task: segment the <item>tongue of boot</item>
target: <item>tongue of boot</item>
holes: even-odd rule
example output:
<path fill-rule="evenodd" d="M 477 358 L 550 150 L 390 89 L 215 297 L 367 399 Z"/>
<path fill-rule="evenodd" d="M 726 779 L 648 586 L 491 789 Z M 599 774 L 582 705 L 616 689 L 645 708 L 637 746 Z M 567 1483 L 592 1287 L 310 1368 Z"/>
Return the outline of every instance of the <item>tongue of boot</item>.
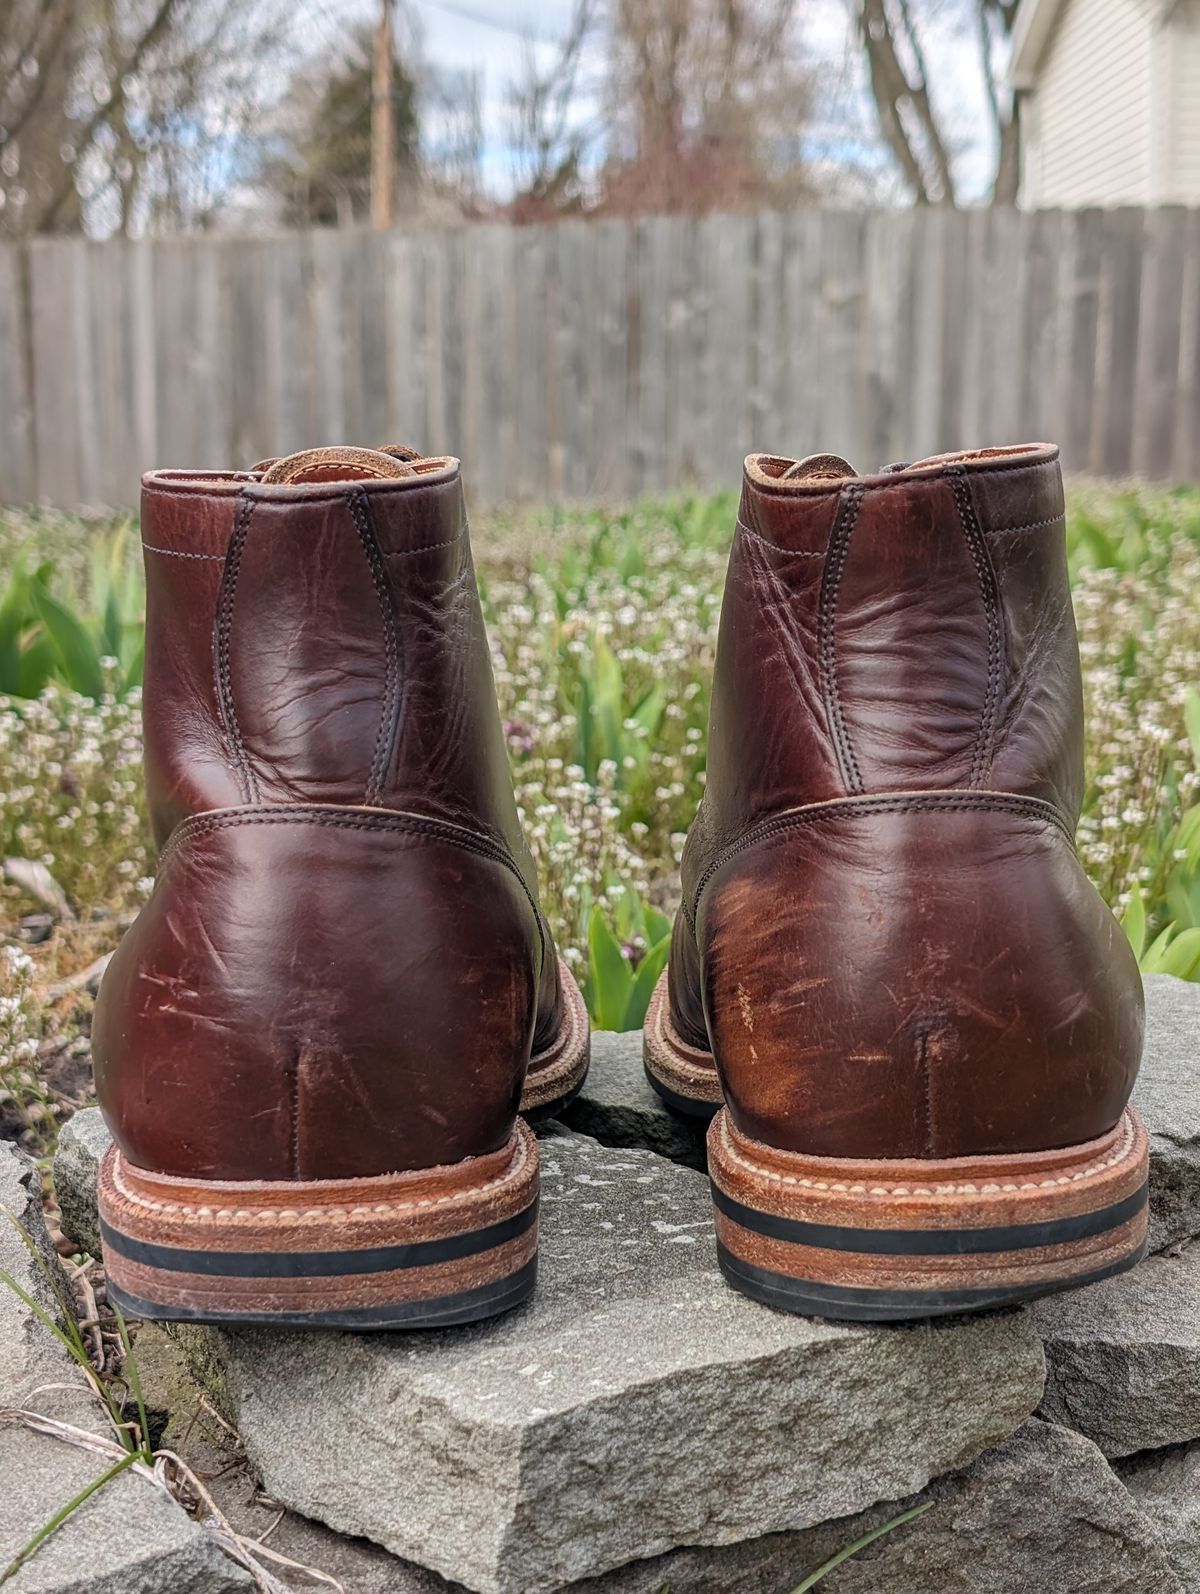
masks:
<path fill-rule="evenodd" d="M 854 469 L 843 457 L 827 453 L 812 455 L 793 464 L 780 479 L 784 481 L 807 481 L 840 480 L 857 475 Z"/>
<path fill-rule="evenodd" d="M 416 474 L 411 462 L 422 458 L 415 450 L 399 446 L 371 449 L 349 446 L 334 446 L 305 450 L 270 462 L 260 478 L 264 484 L 303 484 L 404 478 Z"/>

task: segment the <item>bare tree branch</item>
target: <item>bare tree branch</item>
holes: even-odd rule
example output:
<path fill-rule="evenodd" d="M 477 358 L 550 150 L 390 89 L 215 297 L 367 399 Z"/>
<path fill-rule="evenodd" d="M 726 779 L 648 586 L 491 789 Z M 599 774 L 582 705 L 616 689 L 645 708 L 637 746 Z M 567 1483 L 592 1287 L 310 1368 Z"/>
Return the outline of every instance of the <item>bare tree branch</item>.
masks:
<path fill-rule="evenodd" d="M 115 75 L 115 85 L 109 99 L 97 108 L 75 137 L 75 162 L 90 148 L 99 130 L 112 122 L 115 115 L 123 109 L 129 89 L 129 80 L 139 69 L 144 58 L 165 32 L 180 0 L 161 0 L 151 21 L 139 38 L 132 51 Z M 64 204 L 75 191 L 75 176 L 72 163 L 68 168 L 42 215 L 40 225 L 44 231 L 52 228 Z"/>

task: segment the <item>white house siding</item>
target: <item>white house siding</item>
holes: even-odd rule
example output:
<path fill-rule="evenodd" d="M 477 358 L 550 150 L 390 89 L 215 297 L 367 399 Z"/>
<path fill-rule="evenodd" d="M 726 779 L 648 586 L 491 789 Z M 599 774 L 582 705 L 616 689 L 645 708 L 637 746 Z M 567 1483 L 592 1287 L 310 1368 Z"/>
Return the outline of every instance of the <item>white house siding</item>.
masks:
<path fill-rule="evenodd" d="M 1156 132 L 1154 109 L 1155 26 L 1160 0 L 1064 0 L 1039 64 L 1035 86 L 1025 96 L 1023 109 L 1025 140 L 1022 191 L 1023 204 L 1040 207 L 1152 203 Z"/>
<path fill-rule="evenodd" d="M 1159 101 L 1155 192 L 1152 199 L 1166 203 L 1200 204 L 1200 0 L 1180 0 L 1157 35 L 1162 91 Z"/>

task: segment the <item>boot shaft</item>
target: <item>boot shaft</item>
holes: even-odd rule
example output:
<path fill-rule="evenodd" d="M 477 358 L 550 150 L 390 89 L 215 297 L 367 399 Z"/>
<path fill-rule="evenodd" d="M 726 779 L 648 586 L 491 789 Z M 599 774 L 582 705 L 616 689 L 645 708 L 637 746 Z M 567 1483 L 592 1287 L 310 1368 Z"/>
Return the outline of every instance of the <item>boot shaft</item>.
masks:
<path fill-rule="evenodd" d="M 144 703 L 147 790 L 161 860 L 153 895 L 109 964 L 92 1028 L 98 1094 L 122 1151 L 138 1166 L 190 1177 L 285 1180 L 375 1176 L 493 1153 L 509 1141 L 527 1070 L 538 1107 L 574 1090 L 587 1063 L 587 1039 L 538 906 L 535 874 L 517 816 L 472 560 L 457 461 L 343 449 L 311 451 L 248 473 L 151 473 L 143 484 L 147 625 Z"/>
<path fill-rule="evenodd" d="M 798 1153 L 835 1157 L 949 1157 L 1043 1150 L 1109 1133 L 1128 1099 L 1141 1048 L 1142 1004 L 1138 972 L 1123 933 L 1081 870 L 1071 845 L 1083 790 L 1081 670 L 1067 575 L 1063 493 L 1056 449 L 1039 446 L 936 458 L 862 478 L 830 455 L 809 463 L 750 457 L 720 624 L 705 796 L 683 855 L 683 908 L 675 929 L 669 979 L 670 1031 L 659 1072 L 679 1095 L 696 1074 L 695 1100 L 714 1100 L 694 1061 L 709 1052 L 738 1131 Z"/>
<path fill-rule="evenodd" d="M 147 630 L 144 705 L 147 788 L 154 834 L 161 845 L 183 819 L 212 809 L 247 804 L 325 803 L 406 810 L 482 830 L 513 851 L 532 886 L 515 809 L 472 560 L 458 463 L 439 459 L 419 461 L 396 478 L 361 475 L 362 466 L 313 466 L 316 476 L 275 483 L 260 473 L 152 473 L 144 480 L 142 513 L 147 583 Z M 340 480 L 321 479 L 321 469 L 341 472 Z"/>
<path fill-rule="evenodd" d="M 848 796 L 926 790 L 991 790 L 1044 799 L 1073 826 L 1082 797 L 1082 688 L 1066 561 L 1063 490 L 1056 448 L 1034 447 L 936 459 L 869 477 L 856 477 L 844 463 L 823 456 L 812 472 L 767 455 L 748 460 L 722 614 L 710 733 L 706 818 L 721 843 L 743 826 L 781 810 Z"/>

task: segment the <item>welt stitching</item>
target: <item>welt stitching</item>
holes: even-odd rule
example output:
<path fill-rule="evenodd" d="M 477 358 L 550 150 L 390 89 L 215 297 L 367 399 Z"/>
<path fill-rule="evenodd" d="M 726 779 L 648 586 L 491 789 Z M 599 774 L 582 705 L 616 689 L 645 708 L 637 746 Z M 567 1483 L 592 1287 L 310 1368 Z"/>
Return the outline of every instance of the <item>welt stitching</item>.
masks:
<path fill-rule="evenodd" d="M 689 927 L 695 935 L 697 913 L 703 892 L 714 875 L 734 857 L 761 841 L 767 841 L 827 820 L 849 817 L 940 811 L 959 812 L 995 812 L 1053 824 L 1073 847 L 1074 839 L 1067 821 L 1053 806 L 1039 799 L 1006 794 L 963 791 L 955 793 L 932 793 L 903 797 L 874 797 L 856 800 L 834 800 L 760 822 L 723 848 L 701 874 L 690 901 L 684 900 L 683 907 Z"/>
<path fill-rule="evenodd" d="M 347 505 L 368 562 L 384 628 L 385 681 L 384 698 L 371 769 L 364 798 L 365 806 L 379 805 L 389 771 L 398 731 L 399 705 L 399 653 L 398 632 L 393 595 L 382 557 L 367 495 L 361 488 L 352 489 L 346 496 Z"/>
<path fill-rule="evenodd" d="M 849 547 L 863 498 L 862 487 L 852 487 L 846 491 L 830 541 L 819 601 L 819 671 L 827 713 L 843 780 L 850 794 L 862 793 L 864 787 L 847 726 L 839 689 L 836 652 L 836 616 L 838 593 L 847 562 Z"/>
<path fill-rule="evenodd" d="M 747 525 L 739 516 L 735 522 L 738 531 L 767 548 L 787 557 L 810 558 L 823 558 L 826 550 L 815 550 L 793 549 L 777 543 L 765 537 L 761 533 Z"/>
<path fill-rule="evenodd" d="M 1031 459 L 1026 456 L 1020 456 L 1008 462 L 980 468 L 970 468 L 969 473 L 972 478 L 1002 473 L 1022 469 L 1032 470 L 1043 469 L 1055 463 L 1054 458 Z M 957 470 L 967 471 L 966 465 L 961 462 L 945 467 L 945 474 L 949 474 Z"/>
<path fill-rule="evenodd" d="M 950 471 L 951 483 L 963 531 L 976 571 L 988 629 L 988 673 L 985 700 L 972 759 L 971 785 L 978 788 L 990 774 L 993 743 L 997 719 L 1001 676 L 1001 649 L 999 599 L 996 577 L 975 510 L 973 497 L 960 469 Z"/>
<path fill-rule="evenodd" d="M 218 706 L 235 770 L 248 802 L 259 802 L 257 781 L 246 752 L 237 718 L 233 694 L 230 650 L 234 599 L 244 545 L 255 506 L 255 499 L 244 493 L 225 559 L 225 567 L 219 594 L 214 646 Z"/>
<path fill-rule="evenodd" d="M 505 849 L 488 838 L 462 828 L 434 820 L 382 810 L 352 818 L 337 812 L 317 811 L 284 807 L 276 809 L 265 808 L 246 813 L 199 815 L 182 822 L 169 837 L 159 854 L 159 872 L 187 840 L 221 830 L 249 825 L 300 824 L 355 831 L 391 831 L 424 839 L 442 841 L 502 865 L 514 876 L 526 897 L 536 921 L 543 962 L 546 954 L 546 934 L 539 907 L 515 861 Z"/>
<path fill-rule="evenodd" d="M 199 553 L 150 545 L 143 542 L 142 547 L 143 552 L 170 556 L 183 559 L 224 563 L 225 555 Z"/>

